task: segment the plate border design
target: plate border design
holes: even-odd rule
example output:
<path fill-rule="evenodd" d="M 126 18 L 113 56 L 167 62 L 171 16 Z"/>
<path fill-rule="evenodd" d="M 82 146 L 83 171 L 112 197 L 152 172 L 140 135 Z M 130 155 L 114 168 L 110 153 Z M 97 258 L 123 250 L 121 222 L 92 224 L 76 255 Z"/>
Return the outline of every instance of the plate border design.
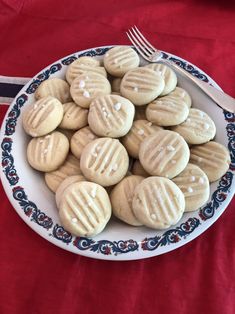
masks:
<path fill-rule="evenodd" d="M 82 252 L 87 250 L 105 255 L 113 255 L 124 254 L 142 250 L 143 252 L 156 250 L 159 247 L 173 244 L 185 239 L 191 234 L 205 221 L 212 218 L 222 202 L 226 199 L 233 181 L 235 166 L 235 115 L 224 110 L 224 117 L 227 122 L 226 130 L 228 139 L 228 146 L 231 158 L 231 162 L 229 170 L 221 179 L 209 202 L 201 208 L 197 217 L 190 218 L 179 226 L 168 230 L 160 236 L 145 238 L 138 243 L 132 239 L 115 241 L 103 240 L 98 240 L 82 237 L 74 237 L 61 226 L 56 223 L 48 216 L 44 212 L 37 208 L 37 205 L 29 200 L 25 192 L 23 187 L 17 185 L 19 178 L 14 163 L 14 158 L 11 153 L 13 141 L 10 137 L 14 134 L 18 119 L 22 107 L 28 99 L 28 95 L 33 94 L 41 83 L 56 72 L 61 70 L 62 66 L 67 66 L 76 59 L 83 56 L 100 56 L 114 46 L 108 46 L 89 49 L 84 52 L 72 54 L 49 66 L 38 74 L 29 85 L 24 93 L 20 94 L 15 100 L 6 118 L 4 136 L 1 145 L 2 152 L 1 161 L 3 172 L 12 189 L 12 196 L 17 201 L 27 217 L 33 222 L 49 231 L 50 229 L 49 237 L 50 236 L 67 245 L 72 245 Z M 164 52 L 162 57 L 173 61 L 193 75 L 204 81 L 210 82 L 207 76 L 188 62 L 172 56 Z"/>

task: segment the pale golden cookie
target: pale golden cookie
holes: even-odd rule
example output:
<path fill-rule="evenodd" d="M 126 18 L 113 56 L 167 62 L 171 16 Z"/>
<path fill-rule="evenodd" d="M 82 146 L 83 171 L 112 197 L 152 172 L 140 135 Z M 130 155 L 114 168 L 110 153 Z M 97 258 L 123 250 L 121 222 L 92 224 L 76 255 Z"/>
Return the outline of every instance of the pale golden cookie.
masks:
<path fill-rule="evenodd" d="M 111 83 L 112 91 L 112 93 L 120 93 L 120 86 L 122 78 L 114 78 Z"/>
<path fill-rule="evenodd" d="M 51 132 L 56 129 L 59 124 L 60 124 L 63 117 L 63 106 L 59 100 L 51 96 L 47 96 L 26 107 L 23 113 L 22 120 L 23 127 L 26 133 L 34 137 L 42 136 L 47 134 Z"/>
<path fill-rule="evenodd" d="M 180 189 L 177 186 L 177 185 L 170 180 L 166 178 L 160 177 L 150 177 L 143 180 L 136 188 L 134 194 L 132 205 L 133 210 L 135 215 L 140 222 L 146 226 L 156 229 L 165 229 L 171 226 L 176 224 L 181 218 L 184 212 L 185 206 L 185 201 L 184 196 Z"/>
<path fill-rule="evenodd" d="M 31 139 L 27 147 L 27 159 L 30 165 L 35 169 L 40 171 L 47 172 L 53 171 L 59 168 L 63 164 L 67 157 L 69 149 L 69 142 L 66 136 L 58 131 L 55 131 L 50 134 L 44 136 Z"/>
<path fill-rule="evenodd" d="M 69 84 L 65 81 L 59 78 L 49 78 L 41 83 L 37 89 L 34 95 L 37 100 L 47 96 L 51 96 L 57 98 L 61 103 L 65 103 L 71 101 L 72 99 L 70 93 L 70 88 Z"/>
<path fill-rule="evenodd" d="M 183 193 L 185 198 L 185 212 L 194 211 L 198 209 L 208 201 L 210 193 L 210 187 L 208 178 L 206 174 L 197 166 L 189 163 L 183 171 L 176 177 L 171 180 L 180 188 Z"/>
<path fill-rule="evenodd" d="M 214 138 L 216 133 L 216 127 L 213 121 L 209 116 L 209 115 L 202 111 L 201 110 L 192 108 L 193 109 L 189 109 L 189 113 L 188 117 L 185 122 L 182 123 L 172 128 L 172 130 L 178 133 L 182 136 L 183 136 L 187 143 L 190 144 L 202 144 L 207 142 Z"/>
<path fill-rule="evenodd" d="M 84 127 L 88 124 L 88 110 L 81 107 L 73 102 L 71 102 L 63 104 L 63 108 L 64 112 L 63 118 L 59 126 L 61 128 L 67 129 L 76 130 L 80 129 Z"/>
<path fill-rule="evenodd" d="M 82 152 L 80 163 L 81 170 L 85 177 L 89 180 L 97 183 L 103 186 L 110 186 L 116 184 L 126 175 L 128 168 L 129 164 L 129 160 L 128 155 L 124 147 L 117 139 L 107 138 L 99 138 L 86 145 Z"/>
<path fill-rule="evenodd" d="M 84 127 L 76 132 L 72 137 L 70 143 L 70 147 L 73 154 L 75 156 L 79 159 L 81 158 L 81 155 L 84 148 L 87 144 L 98 138 L 91 130 L 89 127 Z"/>
<path fill-rule="evenodd" d="M 147 105 L 143 106 L 136 106 L 135 109 L 135 113 L 134 120 L 147 120 L 146 115 L 146 111 Z"/>
<path fill-rule="evenodd" d="M 122 138 L 122 142 L 130 156 L 137 159 L 139 158 L 139 150 L 141 142 L 147 137 L 152 134 L 162 129 L 161 127 L 157 126 L 146 120 L 135 120 L 130 130 L 127 135 L 126 135 Z"/>
<path fill-rule="evenodd" d="M 160 176 L 165 177 L 172 178 L 178 175 L 186 166 L 189 160 L 189 150 L 188 146 L 183 137 L 175 132 L 167 130 L 160 130 L 144 139 L 140 146 L 139 157 L 141 163 L 145 170 L 152 175 Z"/>
<path fill-rule="evenodd" d="M 67 177 L 61 182 L 56 191 L 55 196 L 56 203 L 58 210 L 59 208 L 60 202 L 62 198 L 62 196 L 64 192 L 67 188 L 68 187 L 72 184 L 76 182 L 85 181 L 86 181 L 85 177 L 81 175 L 74 175 Z"/>
<path fill-rule="evenodd" d="M 231 162 L 229 152 L 227 148 L 221 144 L 213 141 L 204 144 L 191 147 L 190 152 L 190 162 L 198 166 L 205 172 L 208 177 L 209 181 L 212 182 L 216 181 L 222 177 L 227 171 Z"/>
<path fill-rule="evenodd" d="M 100 74 L 92 72 L 87 72 L 86 74 L 80 75 L 75 78 L 77 79 L 74 79 L 70 88 L 71 95 L 75 103 L 79 105 L 84 108 L 89 108 L 91 102 L 97 97 L 106 95 L 111 93 L 111 86 L 109 81 L 105 77 Z"/>
<path fill-rule="evenodd" d="M 163 78 L 153 70 L 145 67 L 140 67 L 133 70 L 128 71 L 123 78 L 120 87 L 121 95 L 127 98 L 134 104 L 138 106 L 141 105 L 146 105 L 152 101 L 161 94 L 164 88 L 165 84 Z"/>
<path fill-rule="evenodd" d="M 112 190 L 111 195 L 110 193 L 110 198 L 112 206 L 113 214 L 118 218 L 126 223 L 134 226 L 138 226 L 143 225 L 136 218 L 133 212 L 132 207 L 132 202 L 134 194 L 135 187 L 145 178 L 140 176 L 131 175 L 127 177 L 126 177 L 119 182 Z"/>
<path fill-rule="evenodd" d="M 135 108 L 133 104 L 127 99 L 123 97 L 116 95 L 107 95 L 95 98 L 90 105 L 88 117 L 88 122 L 91 129 L 96 135 L 106 137 L 121 137 L 127 134 L 130 129 L 132 125 L 134 116 Z"/>
<path fill-rule="evenodd" d="M 68 155 L 65 161 L 57 170 L 45 173 L 45 181 L 47 185 L 51 191 L 56 192 L 57 189 L 61 182 L 67 177 L 75 175 L 80 175 L 81 173 L 80 165 L 80 161 L 75 157 L 71 154 L 68 154 Z"/>
<path fill-rule="evenodd" d="M 132 167 L 131 171 L 133 175 L 136 175 L 144 177 L 148 177 L 151 175 L 147 173 L 141 164 L 139 160 L 135 160 Z"/>
<path fill-rule="evenodd" d="M 123 77 L 125 73 L 132 69 L 138 68 L 140 61 L 138 54 L 135 51 L 135 50 L 130 47 L 124 46 L 117 46 L 113 48 L 112 48 L 105 53 L 104 58 L 104 66 L 108 73 L 109 73 L 114 76 L 119 77 Z"/>
<path fill-rule="evenodd" d="M 148 120 L 157 124 L 157 125 L 164 126 L 172 126 L 177 125 L 185 121 L 189 114 L 189 110 L 187 104 L 185 103 L 181 100 L 171 98 L 167 96 L 163 96 L 165 97 L 158 98 L 156 99 L 147 106 L 146 112 L 146 116 Z"/>
<path fill-rule="evenodd" d="M 108 194 L 105 189 L 101 186 L 92 182 L 82 181 L 71 184 L 64 192 L 60 202 L 59 211 L 59 215 L 61 222 L 65 229 L 75 235 L 75 236 L 92 237 L 96 235 L 102 231 L 105 227 L 111 216 L 111 205 Z"/>
<path fill-rule="evenodd" d="M 165 86 L 161 94 L 161 96 L 167 95 L 168 94 L 174 90 L 177 84 L 177 77 L 174 71 L 169 67 L 163 64 L 159 63 L 152 63 L 145 66 L 153 70 L 159 74 L 161 75 L 164 80 L 165 84 Z"/>
<path fill-rule="evenodd" d="M 108 77 L 106 71 L 104 67 L 100 66 L 100 61 L 92 57 L 86 56 L 82 56 L 84 57 L 80 57 L 69 65 L 67 70 L 66 73 L 66 79 L 69 83 L 71 85 L 73 81 L 76 77 L 80 75 L 85 74 L 88 72 L 94 72 L 103 75 L 104 77 Z"/>
<path fill-rule="evenodd" d="M 182 101 L 187 104 L 188 108 L 190 108 L 192 104 L 192 100 L 190 96 L 187 91 L 182 88 L 177 86 L 172 92 L 167 95 L 169 97 L 170 97 L 175 100 L 177 99 L 181 101 Z"/>

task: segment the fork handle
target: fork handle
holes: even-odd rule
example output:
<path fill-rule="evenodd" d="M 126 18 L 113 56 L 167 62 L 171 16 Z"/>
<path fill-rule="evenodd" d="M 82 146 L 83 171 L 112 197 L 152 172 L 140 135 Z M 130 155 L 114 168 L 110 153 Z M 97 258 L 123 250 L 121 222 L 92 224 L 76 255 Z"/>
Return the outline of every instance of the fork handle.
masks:
<path fill-rule="evenodd" d="M 190 74 L 172 61 L 166 59 L 162 59 L 160 60 L 173 68 L 191 80 L 200 88 L 214 101 L 222 108 L 232 113 L 235 113 L 235 99 L 230 96 L 222 91 L 212 86 L 208 83 L 201 80 Z"/>

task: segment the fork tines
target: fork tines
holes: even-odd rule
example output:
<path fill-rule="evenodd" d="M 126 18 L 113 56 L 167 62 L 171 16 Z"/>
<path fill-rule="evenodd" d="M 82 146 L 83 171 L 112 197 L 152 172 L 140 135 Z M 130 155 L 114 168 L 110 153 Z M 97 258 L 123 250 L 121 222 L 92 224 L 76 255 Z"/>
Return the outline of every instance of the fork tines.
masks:
<path fill-rule="evenodd" d="M 157 52 L 156 48 L 154 48 L 151 44 L 143 35 L 136 26 L 135 26 L 130 29 L 126 33 L 129 39 L 132 43 L 136 49 L 143 57 L 148 58 L 154 53 Z"/>

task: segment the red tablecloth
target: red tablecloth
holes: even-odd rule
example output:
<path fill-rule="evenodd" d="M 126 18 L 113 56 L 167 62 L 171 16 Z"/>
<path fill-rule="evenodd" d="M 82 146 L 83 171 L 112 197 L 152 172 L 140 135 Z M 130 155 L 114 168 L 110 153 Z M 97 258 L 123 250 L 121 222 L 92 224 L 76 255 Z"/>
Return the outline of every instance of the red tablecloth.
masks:
<path fill-rule="evenodd" d="M 67 313 L 113 313 L 140 313 L 223 314 L 235 314 L 235 241 L 234 224 L 235 218 L 235 199 L 216 223 L 198 238 L 181 248 L 164 255 L 144 260 L 123 262 L 114 262 L 91 259 L 70 253 L 59 248 L 46 241 L 29 228 L 14 211 L 1 187 L 0 192 L 1 201 L 0 218 L 0 314 Z M 0 4 L 0 75 L 30 77 L 50 63 L 73 52 L 91 47 L 112 44 L 129 44 L 124 31 L 136 23 L 154 44 L 161 49 L 178 55 L 195 64 L 206 72 L 227 92 L 235 98 L 235 6 L 227 1 L 156 1 L 152 0 L 120 1 L 67 1 L 43 0 L 39 1 L 21 0 L 2 0 Z M 1 122 L 7 107 L 0 105 Z"/>

